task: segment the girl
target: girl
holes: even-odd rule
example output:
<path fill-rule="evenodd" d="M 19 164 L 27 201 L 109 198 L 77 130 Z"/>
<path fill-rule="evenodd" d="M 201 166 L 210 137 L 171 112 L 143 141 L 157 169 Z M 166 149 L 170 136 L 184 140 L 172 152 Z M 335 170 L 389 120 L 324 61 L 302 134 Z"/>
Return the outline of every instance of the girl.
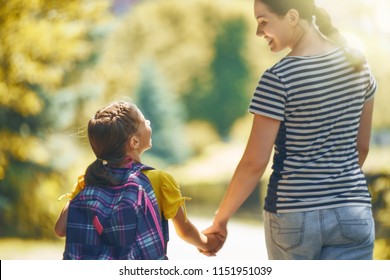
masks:
<path fill-rule="evenodd" d="M 249 111 L 254 114 L 253 125 L 246 149 L 216 214 L 213 225 L 203 233 L 217 233 L 223 241 L 227 237 L 227 222 L 253 190 L 262 176 L 274 146 L 273 172 L 269 180 L 264 209 L 264 223 L 268 255 L 270 259 L 373 259 L 374 223 L 371 211 L 371 200 L 366 181 L 361 169 L 368 153 L 374 97 L 376 83 L 365 60 L 361 54 L 351 51 L 337 29 L 333 26 L 327 13 L 315 5 L 314 0 L 254 0 L 254 12 L 257 23 L 257 36 L 265 38 L 272 53 L 289 48 L 292 52 L 264 73 L 257 86 L 251 102 Z"/>
<path fill-rule="evenodd" d="M 146 120 L 140 110 L 133 104 L 122 102 L 116 102 L 98 111 L 88 124 L 88 138 L 93 151 L 97 158 L 87 169 L 85 175 L 80 177 L 72 194 L 68 195 L 70 199 L 59 216 L 55 226 L 55 231 L 58 236 L 66 236 L 67 240 L 64 258 L 110 258 L 159 259 L 161 255 L 152 253 L 158 251 L 158 235 L 152 236 L 154 230 L 150 230 L 144 234 L 136 237 L 137 249 L 128 247 L 132 244 L 123 244 L 123 248 L 116 250 L 123 252 L 119 256 L 110 249 L 105 253 L 88 254 L 84 251 L 97 251 L 95 248 L 78 251 L 80 246 L 87 246 L 79 243 L 104 243 L 104 240 L 97 242 L 93 239 L 98 238 L 95 232 L 80 234 L 77 227 L 73 230 L 74 225 L 67 225 L 69 207 L 78 200 L 83 199 L 88 203 L 94 205 L 112 192 L 117 195 L 115 189 L 125 189 L 117 187 L 127 183 L 129 176 L 136 176 L 142 179 L 146 175 L 153 188 L 149 193 L 156 198 L 161 218 L 157 231 L 164 231 L 165 253 L 168 239 L 168 226 L 165 220 L 172 219 L 177 234 L 185 241 L 203 250 L 212 250 L 218 242 L 215 237 L 208 237 L 200 233 L 192 223 L 187 219 L 184 206 L 187 198 L 181 196 L 179 185 L 169 173 L 163 171 L 146 168 L 141 163 L 141 155 L 152 146 L 150 121 Z M 130 223 L 134 217 L 121 217 L 116 228 L 123 228 L 130 227 L 126 222 Z M 98 216 L 97 220 L 88 221 L 89 225 L 79 224 L 79 228 L 94 227 L 99 231 L 100 221 Z M 100 212 L 110 211 L 119 205 L 109 205 L 95 211 Z M 92 241 L 86 237 L 78 235 L 93 235 Z M 90 192 L 98 192 L 95 196 L 90 196 Z M 113 239 L 120 239 L 120 232 Z M 73 251 L 72 244 L 76 244 Z M 99 193 L 96 186 L 100 188 Z M 123 243 L 128 243 L 126 239 Z"/>

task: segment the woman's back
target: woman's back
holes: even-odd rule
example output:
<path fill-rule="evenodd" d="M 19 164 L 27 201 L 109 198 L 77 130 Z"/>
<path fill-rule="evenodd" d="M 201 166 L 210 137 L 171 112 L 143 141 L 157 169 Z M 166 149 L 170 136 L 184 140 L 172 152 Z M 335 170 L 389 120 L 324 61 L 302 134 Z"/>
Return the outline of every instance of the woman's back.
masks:
<path fill-rule="evenodd" d="M 308 57 L 301 56 L 288 56 L 266 72 L 261 79 L 252 100 L 250 112 L 260 114 L 282 121 L 275 144 L 275 151 L 273 168 L 274 172 L 271 177 L 266 202 L 265 209 L 271 212 L 292 212 L 317 209 L 322 209 L 350 204 L 370 205 L 370 197 L 367 191 L 366 182 L 358 164 L 358 154 L 356 148 L 356 140 L 358 132 L 360 117 L 364 102 L 373 97 L 376 86 L 367 66 L 361 71 L 357 71 L 351 66 L 342 50 L 338 48 L 326 54 Z"/>

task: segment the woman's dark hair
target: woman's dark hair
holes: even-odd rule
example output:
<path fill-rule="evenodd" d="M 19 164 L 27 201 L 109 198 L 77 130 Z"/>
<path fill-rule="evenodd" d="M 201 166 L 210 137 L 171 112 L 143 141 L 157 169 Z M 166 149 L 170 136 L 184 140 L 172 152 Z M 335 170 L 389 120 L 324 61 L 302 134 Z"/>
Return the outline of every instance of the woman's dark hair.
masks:
<path fill-rule="evenodd" d="M 121 101 L 112 104 L 96 112 L 95 116 L 88 122 L 88 136 L 91 147 L 97 159 L 86 169 L 85 180 L 86 184 L 101 185 L 116 185 L 120 183 L 117 179 L 111 176 L 109 170 L 106 165 L 111 166 L 119 166 L 126 160 L 125 146 L 129 138 L 136 133 L 140 122 L 140 118 L 137 107 L 133 104 Z"/>
<path fill-rule="evenodd" d="M 313 15 L 315 18 L 315 23 L 322 35 L 323 35 L 331 41 L 343 49 L 352 66 L 357 70 L 362 69 L 365 62 L 363 55 L 359 52 L 351 50 L 348 45 L 347 42 L 336 27 L 332 24 L 330 15 L 328 13 L 325 9 L 317 7 L 314 0 L 256 0 L 266 5 L 270 11 L 279 16 L 285 16 L 290 9 L 297 10 L 301 18 L 309 22 L 313 22 Z"/>

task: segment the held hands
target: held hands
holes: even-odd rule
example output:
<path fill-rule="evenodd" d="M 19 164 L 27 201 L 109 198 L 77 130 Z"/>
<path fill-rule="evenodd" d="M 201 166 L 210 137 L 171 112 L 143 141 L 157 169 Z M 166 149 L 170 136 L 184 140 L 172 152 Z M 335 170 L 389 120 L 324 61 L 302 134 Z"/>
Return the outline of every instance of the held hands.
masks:
<path fill-rule="evenodd" d="M 204 250 L 200 248 L 198 248 L 199 252 L 202 253 L 207 256 L 216 256 L 216 254 L 223 246 L 226 240 L 227 236 L 227 230 L 226 225 L 219 225 L 213 224 L 213 225 L 201 232 L 206 235 L 208 239 L 207 245 L 207 250 Z"/>

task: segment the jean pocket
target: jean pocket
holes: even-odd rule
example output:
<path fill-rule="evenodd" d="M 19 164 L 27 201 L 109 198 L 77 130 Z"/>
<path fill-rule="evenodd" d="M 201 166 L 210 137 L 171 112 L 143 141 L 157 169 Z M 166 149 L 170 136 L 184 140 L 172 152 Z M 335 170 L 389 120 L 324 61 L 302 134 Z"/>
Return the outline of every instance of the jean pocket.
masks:
<path fill-rule="evenodd" d="M 270 214 L 270 223 L 271 237 L 274 243 L 278 245 L 281 249 L 287 250 L 298 247 L 302 244 L 303 240 L 304 231 L 305 213 L 290 213 L 286 214 Z"/>
<path fill-rule="evenodd" d="M 335 209 L 338 222 L 340 228 L 341 234 L 344 238 L 356 242 L 361 242 L 366 240 L 370 237 L 373 226 L 373 221 L 371 211 L 371 209 L 367 207 L 344 207 L 340 208 Z"/>

